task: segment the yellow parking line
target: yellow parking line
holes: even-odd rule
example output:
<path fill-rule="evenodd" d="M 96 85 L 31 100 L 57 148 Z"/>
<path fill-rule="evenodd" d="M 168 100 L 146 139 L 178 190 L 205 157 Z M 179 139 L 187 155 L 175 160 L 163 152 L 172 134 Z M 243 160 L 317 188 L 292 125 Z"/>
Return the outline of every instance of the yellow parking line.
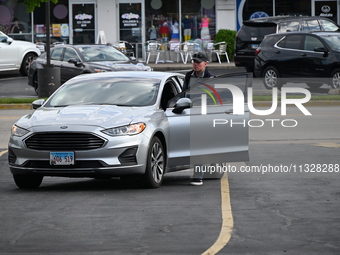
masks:
<path fill-rule="evenodd" d="M 221 200 L 222 220 L 222 224 L 220 233 L 218 238 L 212 246 L 201 255 L 208 255 L 217 254 L 228 242 L 230 240 L 233 227 L 233 220 L 230 199 L 230 194 L 228 178 L 227 174 L 225 173 L 223 178 L 221 178 Z"/>
<path fill-rule="evenodd" d="M 7 150 L 3 151 L 0 152 L 0 157 L 6 153 L 7 153 Z"/>

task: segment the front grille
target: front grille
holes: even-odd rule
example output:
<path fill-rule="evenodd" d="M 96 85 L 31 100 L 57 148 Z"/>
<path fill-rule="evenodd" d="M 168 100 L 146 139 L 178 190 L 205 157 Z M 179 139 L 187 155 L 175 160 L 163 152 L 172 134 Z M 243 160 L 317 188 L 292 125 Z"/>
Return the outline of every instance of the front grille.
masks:
<path fill-rule="evenodd" d="M 101 148 L 104 144 L 105 140 L 95 135 L 88 133 L 68 133 L 51 132 L 47 133 L 37 133 L 25 140 L 25 143 L 28 148 L 36 150 L 55 150 L 53 151 L 60 150 L 89 150 Z"/>

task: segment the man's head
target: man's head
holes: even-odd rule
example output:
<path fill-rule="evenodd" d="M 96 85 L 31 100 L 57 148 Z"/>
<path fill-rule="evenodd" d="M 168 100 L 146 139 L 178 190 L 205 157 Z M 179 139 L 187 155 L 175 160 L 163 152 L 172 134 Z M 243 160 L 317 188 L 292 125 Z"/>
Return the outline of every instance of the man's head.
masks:
<path fill-rule="evenodd" d="M 206 54 L 205 54 L 201 52 L 193 54 L 192 58 L 193 68 L 195 72 L 200 72 L 204 71 L 205 67 L 207 66 L 208 60 Z"/>

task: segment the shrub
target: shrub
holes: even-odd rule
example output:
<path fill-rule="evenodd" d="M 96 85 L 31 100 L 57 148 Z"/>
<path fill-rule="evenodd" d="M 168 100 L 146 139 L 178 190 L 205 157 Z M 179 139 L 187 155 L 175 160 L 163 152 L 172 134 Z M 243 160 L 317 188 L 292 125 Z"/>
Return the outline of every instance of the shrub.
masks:
<path fill-rule="evenodd" d="M 214 41 L 214 43 L 223 42 L 223 41 L 227 42 L 227 51 L 230 61 L 234 60 L 233 59 L 234 53 L 234 42 L 236 34 L 236 31 L 225 29 L 220 29 L 215 36 Z"/>

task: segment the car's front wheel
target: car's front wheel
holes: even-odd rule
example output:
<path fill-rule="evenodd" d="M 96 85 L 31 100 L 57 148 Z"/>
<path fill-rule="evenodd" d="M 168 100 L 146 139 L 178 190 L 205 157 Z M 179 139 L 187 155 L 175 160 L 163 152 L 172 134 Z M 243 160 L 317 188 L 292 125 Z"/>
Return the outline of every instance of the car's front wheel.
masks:
<path fill-rule="evenodd" d="M 264 85 L 267 89 L 271 89 L 275 87 L 279 88 L 279 90 L 282 86 L 282 83 L 280 79 L 280 75 L 278 70 L 274 67 L 272 66 L 270 66 L 266 68 L 263 73 L 263 81 Z"/>
<path fill-rule="evenodd" d="M 28 71 L 31 63 L 35 60 L 37 56 L 33 53 L 29 53 L 27 54 L 26 54 L 23 60 L 20 68 L 20 72 L 23 76 L 27 76 L 28 75 Z"/>
<path fill-rule="evenodd" d="M 148 188 L 158 188 L 161 186 L 163 179 L 165 167 L 165 154 L 164 149 L 162 143 L 158 137 L 154 137 L 151 142 L 150 145 L 148 152 L 148 156 L 147 160 L 146 171 L 142 179 L 143 185 Z"/>
<path fill-rule="evenodd" d="M 30 175 L 20 174 L 16 174 L 14 175 L 13 176 L 14 180 L 17 186 L 22 189 L 31 189 L 38 188 L 42 182 L 43 178 L 43 176 L 37 175 Z"/>
<path fill-rule="evenodd" d="M 340 88 L 340 69 L 337 69 L 332 72 L 330 84 L 333 89 L 335 89 Z"/>

